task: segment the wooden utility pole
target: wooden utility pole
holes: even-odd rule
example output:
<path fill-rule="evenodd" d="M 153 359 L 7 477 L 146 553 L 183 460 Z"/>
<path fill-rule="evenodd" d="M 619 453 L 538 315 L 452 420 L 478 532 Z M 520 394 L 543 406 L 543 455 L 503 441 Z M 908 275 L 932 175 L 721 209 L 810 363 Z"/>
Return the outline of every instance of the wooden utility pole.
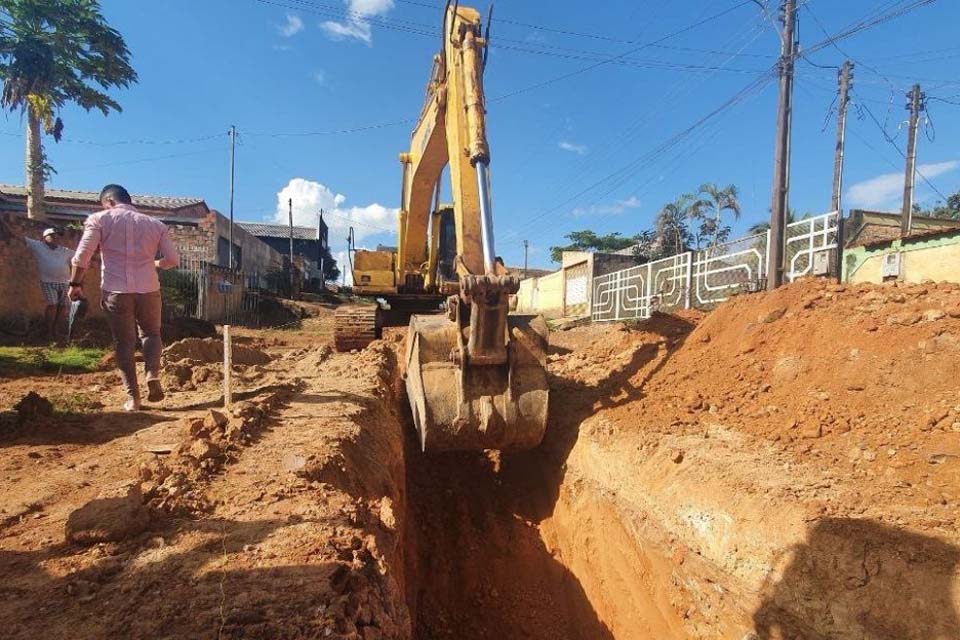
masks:
<path fill-rule="evenodd" d="M 837 135 L 835 151 L 833 191 L 831 210 L 840 212 L 842 205 L 842 182 L 844 162 L 846 120 L 849 101 L 849 92 L 851 88 L 853 75 L 852 71 L 854 66 L 849 60 L 844 62 L 839 72 L 839 86 Z"/>
<path fill-rule="evenodd" d="M 779 103 L 777 117 L 777 128 L 770 225 L 770 244 L 768 250 L 767 289 L 775 289 L 783 283 L 784 271 L 785 239 L 786 221 L 789 203 L 790 148 L 795 57 L 798 46 L 796 28 L 796 0 L 784 0 L 781 7 L 783 28 L 781 36 L 781 54 L 779 62 Z"/>
<path fill-rule="evenodd" d="M 524 259 L 523 278 L 527 278 L 528 264 L 528 248 L 529 244 L 528 240 L 523 240 L 524 254 Z"/>
<path fill-rule="evenodd" d="M 236 125 L 231 125 L 229 132 L 231 142 L 230 161 L 230 180 L 229 203 L 229 245 L 228 249 L 229 257 L 228 265 L 231 270 L 235 268 L 234 243 L 233 225 L 234 223 L 234 194 L 235 172 L 235 157 Z"/>
<path fill-rule="evenodd" d="M 294 283 L 294 248 L 293 225 L 292 198 L 288 198 L 288 214 L 289 236 L 289 255 L 290 277 L 291 287 Z"/>
<path fill-rule="evenodd" d="M 901 236 L 910 235 L 912 224 L 916 171 L 917 149 L 917 137 L 921 112 L 925 109 L 925 96 L 919 84 L 915 84 L 907 96 L 910 100 L 907 106 L 910 114 L 906 160 L 905 182 L 901 218 Z"/>
<path fill-rule="evenodd" d="M 324 239 L 322 231 L 323 224 L 323 209 L 320 209 L 318 216 L 317 235 L 318 244 L 317 257 L 317 262 L 320 273 L 320 287 L 322 293 L 325 289 L 325 278 Z"/>

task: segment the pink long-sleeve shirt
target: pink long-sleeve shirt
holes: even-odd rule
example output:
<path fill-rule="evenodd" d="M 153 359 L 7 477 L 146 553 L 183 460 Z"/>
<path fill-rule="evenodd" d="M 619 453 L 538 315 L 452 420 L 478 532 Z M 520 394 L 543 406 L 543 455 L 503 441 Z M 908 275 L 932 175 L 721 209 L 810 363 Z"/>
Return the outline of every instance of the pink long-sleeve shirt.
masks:
<path fill-rule="evenodd" d="M 102 266 L 101 275 L 101 291 L 120 293 L 150 293 L 160 290 L 160 285 L 155 262 L 158 253 L 163 254 L 158 266 L 167 269 L 179 265 L 179 254 L 169 235 L 166 225 L 157 219 L 139 212 L 131 205 L 121 204 L 113 208 L 90 215 L 84 223 L 84 231 L 72 261 L 73 266 L 88 268 L 92 257 L 99 246 L 101 253 Z"/>

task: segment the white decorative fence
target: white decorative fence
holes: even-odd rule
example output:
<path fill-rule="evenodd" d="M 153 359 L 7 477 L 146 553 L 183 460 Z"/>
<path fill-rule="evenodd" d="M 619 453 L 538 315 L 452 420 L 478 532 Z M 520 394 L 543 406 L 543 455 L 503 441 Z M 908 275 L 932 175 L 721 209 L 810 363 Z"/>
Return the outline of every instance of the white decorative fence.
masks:
<path fill-rule="evenodd" d="M 610 321 L 648 318 L 656 310 L 667 311 L 686 308 L 708 309 L 726 300 L 735 293 L 762 289 L 766 284 L 770 231 L 697 251 L 684 253 L 593 278 L 591 316 L 594 321 Z M 833 212 L 792 223 L 786 228 L 785 261 L 785 279 L 791 281 L 813 272 L 817 254 L 825 252 L 826 263 L 836 269 L 837 261 L 839 213 Z"/>
<path fill-rule="evenodd" d="M 834 212 L 823 215 L 805 219 L 789 224 L 786 229 L 785 251 L 786 269 L 784 277 L 791 282 L 798 278 L 808 274 L 812 271 L 815 255 L 823 251 L 832 252 L 835 259 L 838 246 L 838 236 L 839 212 Z"/>

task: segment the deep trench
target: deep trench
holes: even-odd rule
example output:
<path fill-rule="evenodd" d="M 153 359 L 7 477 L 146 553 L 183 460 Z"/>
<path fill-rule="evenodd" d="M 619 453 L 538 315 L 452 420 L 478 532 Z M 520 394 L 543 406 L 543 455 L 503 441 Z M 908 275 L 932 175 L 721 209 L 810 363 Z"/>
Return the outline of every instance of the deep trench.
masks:
<path fill-rule="evenodd" d="M 584 410 L 573 410 L 570 396 L 565 400 L 553 389 L 551 401 L 551 420 L 542 446 L 522 453 L 479 452 L 426 454 L 419 451 L 411 419 L 405 424 L 407 502 L 405 576 L 407 600 L 417 640 L 510 638 L 598 640 L 614 639 L 609 620 L 604 621 L 582 585 L 583 569 L 579 578 L 542 536 L 540 524 L 549 517 L 553 525 L 573 531 L 598 525 L 594 517 L 579 523 L 577 509 L 558 508 L 567 455 L 575 443 Z M 602 539 L 605 532 L 592 532 Z"/>

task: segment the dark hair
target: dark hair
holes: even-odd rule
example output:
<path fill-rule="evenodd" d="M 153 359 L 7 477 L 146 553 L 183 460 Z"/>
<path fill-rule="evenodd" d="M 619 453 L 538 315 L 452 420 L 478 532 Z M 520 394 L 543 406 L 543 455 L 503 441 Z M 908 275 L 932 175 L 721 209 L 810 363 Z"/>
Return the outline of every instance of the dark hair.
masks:
<path fill-rule="evenodd" d="M 115 184 L 109 184 L 102 189 L 99 199 L 101 201 L 108 197 L 116 202 L 124 204 L 132 204 L 132 200 L 128 191 L 122 186 Z"/>

